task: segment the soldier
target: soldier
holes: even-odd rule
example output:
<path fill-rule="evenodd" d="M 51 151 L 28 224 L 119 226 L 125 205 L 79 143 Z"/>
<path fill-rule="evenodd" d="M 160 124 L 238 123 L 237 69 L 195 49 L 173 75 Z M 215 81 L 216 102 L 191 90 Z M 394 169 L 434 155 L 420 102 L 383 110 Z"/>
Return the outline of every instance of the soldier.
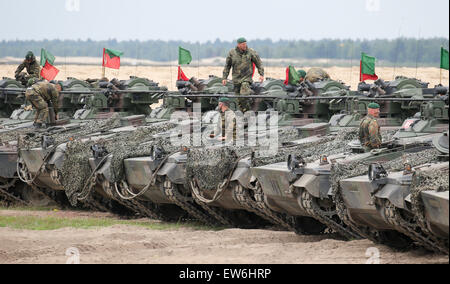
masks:
<path fill-rule="evenodd" d="M 62 89 L 60 84 L 52 84 L 45 81 L 41 81 L 33 85 L 27 89 L 25 94 L 27 99 L 32 105 L 36 110 L 36 112 L 33 125 L 36 129 L 41 128 L 46 128 L 46 124 L 49 113 L 49 107 L 50 103 L 53 107 L 55 116 L 55 120 L 57 118 L 58 106 L 58 97 L 59 93 Z"/>
<path fill-rule="evenodd" d="M 228 142 L 236 140 L 236 117 L 234 112 L 229 107 L 229 102 L 230 102 L 229 98 L 223 97 L 219 99 L 219 103 L 218 108 L 219 108 L 220 116 L 218 123 L 216 127 L 216 133 L 220 133 L 219 140 Z"/>
<path fill-rule="evenodd" d="M 367 151 L 374 149 L 380 148 L 382 142 L 382 138 L 380 132 L 380 127 L 376 119 L 379 117 L 380 109 L 380 105 L 376 103 L 372 103 L 368 105 L 368 115 L 361 121 L 359 131 L 359 137 L 361 144 L 365 149 Z"/>
<path fill-rule="evenodd" d="M 303 82 L 305 78 L 307 73 L 305 73 L 307 72 L 301 69 L 299 69 L 298 71 L 297 69 L 298 76 L 299 74 L 300 79 L 299 83 Z"/>
<path fill-rule="evenodd" d="M 304 75 L 304 80 L 308 80 L 309 82 L 314 83 L 322 80 L 329 79 L 330 79 L 330 77 L 328 73 L 324 70 L 322 68 L 318 68 L 314 67 L 310 69 L 309 69 L 305 76 Z"/>
<path fill-rule="evenodd" d="M 23 85 L 26 85 L 29 79 L 34 78 L 39 78 L 40 76 L 40 69 L 39 64 L 36 60 L 35 56 L 34 55 L 30 50 L 26 55 L 25 59 L 22 64 L 19 65 L 15 72 L 15 76 L 16 80 L 21 81 Z M 21 71 L 25 68 L 28 74 L 28 75 L 24 72 Z"/>
<path fill-rule="evenodd" d="M 227 79 L 231 68 L 233 68 L 232 74 L 234 87 L 234 91 L 236 95 L 251 95 L 251 88 L 253 72 L 253 63 L 254 63 L 260 75 L 260 81 L 264 82 L 264 69 L 260 58 L 256 51 L 247 47 L 247 42 L 245 38 L 239 38 L 237 41 L 237 47 L 231 50 L 226 58 L 226 62 L 223 73 L 223 85 L 227 85 Z M 240 99 L 238 101 L 242 112 L 249 110 L 250 106 L 248 100 Z"/>

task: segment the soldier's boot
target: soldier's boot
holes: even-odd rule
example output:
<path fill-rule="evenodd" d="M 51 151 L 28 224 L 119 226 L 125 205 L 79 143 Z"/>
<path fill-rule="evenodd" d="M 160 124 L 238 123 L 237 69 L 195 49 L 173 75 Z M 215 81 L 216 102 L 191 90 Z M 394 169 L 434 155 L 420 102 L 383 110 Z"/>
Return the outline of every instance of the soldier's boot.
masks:
<path fill-rule="evenodd" d="M 33 124 L 33 128 L 36 129 L 41 129 L 42 127 L 42 123 L 38 122 L 34 122 Z"/>

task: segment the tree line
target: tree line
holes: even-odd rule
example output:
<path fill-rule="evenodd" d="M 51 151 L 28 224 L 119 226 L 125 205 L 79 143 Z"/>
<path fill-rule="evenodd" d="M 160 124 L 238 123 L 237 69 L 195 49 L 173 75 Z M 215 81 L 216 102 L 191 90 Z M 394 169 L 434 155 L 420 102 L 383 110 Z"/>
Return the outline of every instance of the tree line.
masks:
<path fill-rule="evenodd" d="M 334 39 L 312 40 L 285 40 L 273 41 L 269 39 L 259 40 L 252 40 L 248 42 L 249 46 L 257 50 L 262 58 L 311 59 L 349 60 L 359 60 L 362 51 L 382 61 L 387 65 L 404 65 L 437 66 L 440 61 L 440 49 L 442 45 L 448 49 L 449 45 L 449 38 L 414 39 L 410 38 L 398 38 L 393 40 L 382 39 L 372 40 L 340 40 Z M 194 60 L 216 57 L 225 57 L 228 51 L 235 46 L 235 42 L 216 40 L 203 43 L 194 42 L 152 40 L 148 41 L 140 41 L 136 40 L 124 41 L 111 40 L 101 41 L 89 40 L 46 40 L 38 41 L 30 40 L 0 41 L 0 58 L 8 56 L 22 58 L 29 49 L 39 56 L 40 48 L 47 48 L 54 56 L 71 57 L 85 56 L 90 57 L 101 57 L 104 47 L 124 51 L 124 57 L 164 62 L 178 60 L 178 45 L 191 51 Z"/>

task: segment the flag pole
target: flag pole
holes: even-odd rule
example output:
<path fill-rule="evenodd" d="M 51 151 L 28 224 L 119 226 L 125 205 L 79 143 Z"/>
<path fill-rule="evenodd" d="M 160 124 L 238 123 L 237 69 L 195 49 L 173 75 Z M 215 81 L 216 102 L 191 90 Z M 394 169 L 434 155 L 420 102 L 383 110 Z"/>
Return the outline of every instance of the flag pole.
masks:
<path fill-rule="evenodd" d="M 100 78 L 105 78 L 105 61 L 104 63 L 105 59 L 105 48 L 103 49 L 102 58 L 102 77 Z"/>
<path fill-rule="evenodd" d="M 440 83 L 442 86 L 442 68 L 440 68 Z"/>

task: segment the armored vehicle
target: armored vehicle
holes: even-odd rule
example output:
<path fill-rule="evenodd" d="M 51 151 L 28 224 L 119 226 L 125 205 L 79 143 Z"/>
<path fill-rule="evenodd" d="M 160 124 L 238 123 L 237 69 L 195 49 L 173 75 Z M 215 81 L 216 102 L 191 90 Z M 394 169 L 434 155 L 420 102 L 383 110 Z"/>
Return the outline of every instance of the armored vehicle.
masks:
<path fill-rule="evenodd" d="M 116 81 L 114 85 L 105 85 L 103 89 L 92 90 L 88 83 L 71 78 L 62 83 L 63 87 L 60 98 L 61 110 L 60 118 L 75 114 L 75 118 L 70 121 L 66 118 L 59 121 L 65 123 L 64 127 L 54 127 L 47 130 L 54 134 L 53 138 L 61 136 L 61 139 L 69 139 L 71 136 L 76 138 L 80 130 L 85 135 L 99 131 L 98 126 L 95 122 L 91 123 L 86 122 L 89 120 L 104 120 L 114 115 L 124 116 L 131 114 L 137 114 L 122 119 L 123 125 L 131 125 L 142 124 L 144 119 L 144 115 L 150 112 L 150 103 L 157 102 L 162 95 L 166 93 L 167 88 L 163 87 L 158 87 L 158 84 L 146 79 L 131 77 L 130 80 L 122 81 Z M 18 160 L 16 140 L 18 136 L 31 132 L 28 128 L 32 126 L 32 122 L 24 122 L 32 117 L 32 111 L 25 111 L 20 109 L 13 112 L 14 120 L 10 120 L 9 124 L 3 124 L 0 130 L 0 142 L 4 143 L 0 155 L 9 162 L 1 177 L 6 180 L 12 185 L 7 188 L 12 190 L 13 186 L 12 181 L 17 181 L 18 174 L 13 164 Z M 44 159 L 46 154 L 45 147 L 41 147 L 42 152 L 42 156 L 36 155 L 40 158 L 35 160 Z M 21 161 L 20 166 L 23 167 L 26 163 Z M 82 110 L 76 111 L 79 107 Z M 47 188 L 54 188 L 50 186 Z"/>
<path fill-rule="evenodd" d="M 133 119 L 136 124 L 135 118 L 131 117 L 120 118 L 119 115 L 107 120 L 89 121 L 81 123 L 73 123 L 62 126 L 58 126 L 48 129 L 47 132 L 37 133 L 30 133 L 19 137 L 18 151 L 15 153 L 18 155 L 15 175 L 24 183 L 36 190 L 46 193 L 56 191 L 67 197 L 72 198 L 69 191 L 66 187 L 71 184 L 75 184 L 75 181 L 68 182 L 71 177 L 80 183 L 83 178 L 80 171 L 73 171 L 68 174 L 64 172 L 64 168 L 76 163 L 83 167 L 83 156 L 69 156 L 66 154 L 68 147 L 93 143 L 98 140 L 115 139 L 118 135 L 136 130 L 136 126 L 130 125 L 129 119 Z M 100 199 L 98 195 L 85 200 L 82 204 L 97 210 L 106 210 L 109 205 L 113 206 L 109 200 L 106 202 Z M 67 198 L 63 200 L 54 200 L 64 206 L 68 205 Z M 74 206 L 78 204 L 70 199 L 70 203 Z M 142 115 L 140 121 L 144 123 L 144 116 Z M 77 172 L 77 176 L 72 173 Z M 87 164 L 87 158 L 84 162 Z"/>
<path fill-rule="evenodd" d="M 429 150 L 419 153 L 421 157 L 417 163 L 415 156 L 410 158 L 405 157 L 394 166 L 382 164 L 371 164 L 365 176 L 357 176 L 341 180 L 339 184 L 347 219 L 355 226 L 366 227 L 377 230 L 379 234 L 390 234 L 389 242 L 385 239 L 379 241 L 396 246 L 403 247 L 409 246 L 414 242 L 430 250 L 448 254 L 448 238 L 449 234 L 448 219 L 448 173 L 449 169 L 448 156 L 448 132 L 441 136 L 436 136 L 433 143 L 436 149 Z M 393 230 L 403 234 L 392 234 Z"/>
<path fill-rule="evenodd" d="M 25 88 L 19 81 L 5 77 L 0 81 L 0 121 L 3 122 L 4 118 L 9 118 L 14 110 L 24 104 L 25 98 L 24 96 L 20 97 L 16 91 L 7 91 L 4 89 L 9 89 L 16 90 Z"/>
<path fill-rule="evenodd" d="M 103 174 L 111 171 L 110 166 L 107 162 L 97 170 L 96 176 L 100 176 L 103 181 L 102 184 L 106 192 L 115 187 L 118 195 L 127 196 L 131 198 L 136 195 L 138 199 L 146 198 L 151 199 L 151 193 L 160 195 L 163 187 L 167 198 L 153 197 L 154 201 L 162 203 L 173 202 L 188 211 L 192 211 L 191 215 L 201 215 L 197 208 L 192 207 L 193 201 L 200 205 L 202 209 L 225 225 L 233 225 L 242 226 L 246 224 L 256 224 L 255 214 L 265 219 L 280 225 L 280 218 L 274 214 L 270 217 L 263 209 L 259 209 L 253 198 L 253 193 L 249 193 L 247 188 L 252 187 L 250 179 L 250 157 L 235 160 L 236 165 L 235 169 L 230 168 L 222 174 L 227 177 L 220 181 L 216 191 L 212 190 L 207 191 L 203 188 L 199 188 L 198 184 L 189 182 L 193 176 L 185 176 L 193 151 L 203 151 L 203 147 L 197 148 L 190 147 L 187 153 L 176 153 L 168 154 L 162 160 L 163 166 L 159 171 L 154 172 L 157 167 L 152 157 L 140 157 L 125 159 L 124 163 L 127 175 L 125 179 L 115 185 L 109 174 Z M 274 102 L 268 106 L 284 105 L 280 101 L 284 99 L 294 101 L 299 108 L 299 101 L 309 99 L 297 97 L 301 94 L 290 95 L 280 88 L 280 84 L 264 82 L 268 85 L 271 85 L 273 89 L 263 92 L 260 98 Z M 315 90 L 318 95 L 328 96 L 337 89 L 345 92 L 338 92 L 338 96 L 325 98 L 323 104 L 328 106 L 328 101 L 346 94 L 348 90 L 343 84 L 331 81 L 329 82 L 317 82 Z M 235 98 L 226 93 L 222 94 L 203 94 L 187 92 L 187 95 L 168 96 L 169 98 L 173 97 L 185 102 L 189 99 L 194 100 L 207 98 L 216 100 L 221 96 L 227 96 L 234 100 Z M 326 123 L 322 124 L 308 125 L 293 130 L 295 133 L 294 138 L 300 138 L 299 133 L 305 136 L 318 133 L 322 129 L 326 129 Z M 218 114 L 207 113 L 202 119 L 205 126 L 215 124 Z M 314 121 L 313 115 L 300 114 L 298 120 L 309 122 Z M 91 158 L 91 168 L 96 168 L 97 164 L 94 158 Z M 291 220 L 282 223 L 287 227 L 293 228 Z M 224 163 L 220 160 L 217 164 L 211 166 L 208 170 Z M 311 218 L 305 218 L 310 223 L 318 223 Z M 185 195 L 185 199 L 175 199 L 175 197 Z M 230 106 L 236 109 L 236 102 Z M 286 129 L 292 129 L 292 123 Z M 254 213 L 248 216 L 247 211 Z M 278 113 L 282 115 L 286 112 L 282 111 Z M 140 188 L 146 193 L 141 193 Z M 153 184 L 149 185 L 150 180 Z"/>
<path fill-rule="evenodd" d="M 428 99 L 435 98 L 448 93 L 447 87 L 438 86 L 431 88 L 427 88 L 428 84 L 417 80 L 403 77 L 397 77 L 395 81 L 385 82 L 380 79 L 372 85 L 364 83 L 360 83 L 358 87 L 358 93 L 367 98 L 366 100 L 361 99 L 355 100 L 347 100 L 344 113 L 335 115 L 330 121 L 330 126 L 332 131 L 336 131 L 343 127 L 359 127 L 360 120 L 367 114 L 367 105 L 374 100 L 370 98 L 376 99 L 380 106 L 380 116 L 377 120 L 381 127 L 400 126 L 405 119 L 412 117 L 417 113 L 421 111 L 421 104 Z"/>
<path fill-rule="evenodd" d="M 428 143 L 433 138 L 424 136 L 421 141 L 410 142 L 404 141 L 390 141 L 384 144 L 387 148 L 366 153 L 361 153 L 361 149 L 356 145 L 333 148 L 333 140 L 323 148 L 319 145 L 323 144 L 313 138 L 310 145 L 306 145 L 295 151 L 289 156 L 287 164 L 284 162 L 252 168 L 252 173 L 255 177 L 264 194 L 266 205 L 274 211 L 295 216 L 311 216 L 347 238 L 354 238 L 361 234 L 351 229 L 336 213 L 336 208 L 330 191 L 332 168 L 335 164 L 344 164 L 349 163 L 353 165 L 365 164 L 369 161 L 381 161 L 386 162 L 399 157 L 405 152 L 423 150 L 423 144 Z M 308 151 L 309 147 L 317 151 Z"/>

